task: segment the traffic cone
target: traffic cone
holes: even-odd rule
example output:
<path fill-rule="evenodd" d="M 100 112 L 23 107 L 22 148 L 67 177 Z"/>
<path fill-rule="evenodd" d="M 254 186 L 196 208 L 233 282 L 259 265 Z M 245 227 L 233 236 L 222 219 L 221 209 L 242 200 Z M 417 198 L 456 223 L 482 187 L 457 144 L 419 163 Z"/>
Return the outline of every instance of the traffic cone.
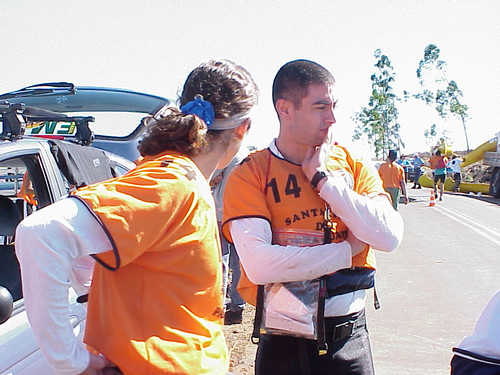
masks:
<path fill-rule="evenodd" d="M 435 199 L 435 195 L 433 190 L 431 190 L 430 200 L 429 202 L 429 206 L 431 207 L 435 206 L 436 202 Z"/>

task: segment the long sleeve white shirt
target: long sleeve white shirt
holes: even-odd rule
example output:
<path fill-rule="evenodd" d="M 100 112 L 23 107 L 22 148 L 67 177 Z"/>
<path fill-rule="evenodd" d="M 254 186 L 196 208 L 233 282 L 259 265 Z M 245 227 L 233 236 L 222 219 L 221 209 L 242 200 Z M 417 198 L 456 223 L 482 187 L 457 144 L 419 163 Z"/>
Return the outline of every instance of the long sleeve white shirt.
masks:
<path fill-rule="evenodd" d="M 463 349 L 469 352 L 500 361 L 500 291 L 498 291 L 491 299 L 480 315 L 475 325 L 474 331 L 471 335 L 464 338 L 458 346 L 459 349 Z M 455 352 L 455 355 L 457 355 L 474 360 L 479 360 L 475 357 L 470 357 L 465 354 Z"/>
<path fill-rule="evenodd" d="M 89 366 L 89 354 L 81 339 L 75 336 L 70 320 L 71 310 L 68 298 L 71 285 L 79 295 L 87 293 L 92 270 L 93 260 L 87 255 L 100 253 L 112 249 L 111 244 L 103 230 L 81 201 L 71 198 L 66 198 L 36 212 L 29 216 L 20 223 L 16 232 L 16 251 L 21 267 L 24 301 L 26 310 L 33 332 L 43 354 L 54 370 L 54 374 L 73 375 L 82 373 Z"/>

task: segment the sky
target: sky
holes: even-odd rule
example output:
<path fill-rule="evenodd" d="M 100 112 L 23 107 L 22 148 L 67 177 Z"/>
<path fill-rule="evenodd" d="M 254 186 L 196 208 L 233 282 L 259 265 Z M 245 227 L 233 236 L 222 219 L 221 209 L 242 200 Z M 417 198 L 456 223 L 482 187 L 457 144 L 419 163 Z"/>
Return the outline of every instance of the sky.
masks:
<path fill-rule="evenodd" d="M 355 125 L 351 117 L 363 106 L 367 105 L 371 89 L 370 75 L 375 71 L 373 52 L 379 47 L 390 59 L 396 71 L 395 92 L 419 90 L 415 72 L 425 47 L 432 42 L 441 49 L 441 58 L 447 62 L 448 78 L 455 80 L 464 93 L 463 102 L 470 107 L 470 118 L 467 123 L 470 147 L 474 148 L 491 138 L 500 130 L 500 21 L 500 2 L 496 0 L 393 0 L 364 1 L 328 0 L 309 1 L 282 0 L 214 0 L 210 1 L 186 0 L 140 1 L 90 0 L 78 2 L 51 0 L 2 0 L 0 11 L 0 27 L 3 35 L 0 57 L 0 93 L 43 82 L 68 81 L 76 84 L 124 88 L 176 99 L 187 74 L 201 62 L 211 58 L 228 58 L 246 67 L 254 77 L 261 91 L 260 102 L 255 111 L 248 143 L 260 147 L 266 146 L 278 133 L 279 125 L 271 100 L 272 81 L 278 69 L 288 61 L 299 58 L 314 60 L 329 69 L 336 78 L 336 95 L 339 100 L 333 132 L 334 138 L 360 156 L 370 157 L 372 152 L 365 139 L 354 143 L 352 136 Z M 454 150 L 466 149 L 462 122 L 455 120 L 442 121 L 433 109 L 415 101 L 398 103 L 401 136 L 405 144 L 403 154 L 430 150 L 423 131 L 435 122 L 440 129 L 447 129 Z"/>

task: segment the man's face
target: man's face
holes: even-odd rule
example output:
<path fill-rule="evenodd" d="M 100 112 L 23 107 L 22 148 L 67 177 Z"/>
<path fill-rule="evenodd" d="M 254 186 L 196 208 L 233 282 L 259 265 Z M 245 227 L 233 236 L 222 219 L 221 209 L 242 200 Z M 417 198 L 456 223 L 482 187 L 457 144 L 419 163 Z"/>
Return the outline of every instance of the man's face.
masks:
<path fill-rule="evenodd" d="M 322 84 L 313 84 L 308 87 L 307 95 L 302 100 L 300 108 L 292 108 L 293 115 L 291 123 L 291 131 L 295 136 L 297 143 L 309 146 L 316 146 L 322 144 L 327 138 L 329 129 L 336 121 L 334 115 L 334 110 L 336 102 L 333 97 L 332 88 Z"/>

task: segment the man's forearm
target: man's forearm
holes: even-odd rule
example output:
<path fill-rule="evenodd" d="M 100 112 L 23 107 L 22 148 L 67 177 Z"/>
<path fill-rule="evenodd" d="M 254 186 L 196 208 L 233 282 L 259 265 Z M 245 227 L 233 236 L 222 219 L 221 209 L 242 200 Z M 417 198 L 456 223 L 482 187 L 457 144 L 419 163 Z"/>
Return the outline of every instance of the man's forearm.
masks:
<path fill-rule="evenodd" d="M 403 222 L 401 216 L 394 210 L 385 196 L 381 195 L 377 195 L 372 197 L 359 194 L 351 189 L 347 184 L 343 176 L 330 175 L 323 184 L 320 191 L 320 195 L 330 206 L 336 215 L 340 217 L 357 238 L 377 249 L 387 251 L 391 251 L 398 247 L 402 239 L 403 233 Z"/>
<path fill-rule="evenodd" d="M 238 219 L 230 222 L 230 232 L 241 262 L 250 281 L 256 284 L 261 284 L 293 281 L 310 280 L 351 266 L 351 247 L 346 241 L 336 244 L 336 243 L 307 247 L 273 245 L 271 228 L 266 220 L 258 218 L 248 218 L 246 219 Z"/>
<path fill-rule="evenodd" d="M 400 183 L 400 187 L 403 195 L 407 198 L 408 197 L 407 194 L 406 185 L 403 179 Z"/>

